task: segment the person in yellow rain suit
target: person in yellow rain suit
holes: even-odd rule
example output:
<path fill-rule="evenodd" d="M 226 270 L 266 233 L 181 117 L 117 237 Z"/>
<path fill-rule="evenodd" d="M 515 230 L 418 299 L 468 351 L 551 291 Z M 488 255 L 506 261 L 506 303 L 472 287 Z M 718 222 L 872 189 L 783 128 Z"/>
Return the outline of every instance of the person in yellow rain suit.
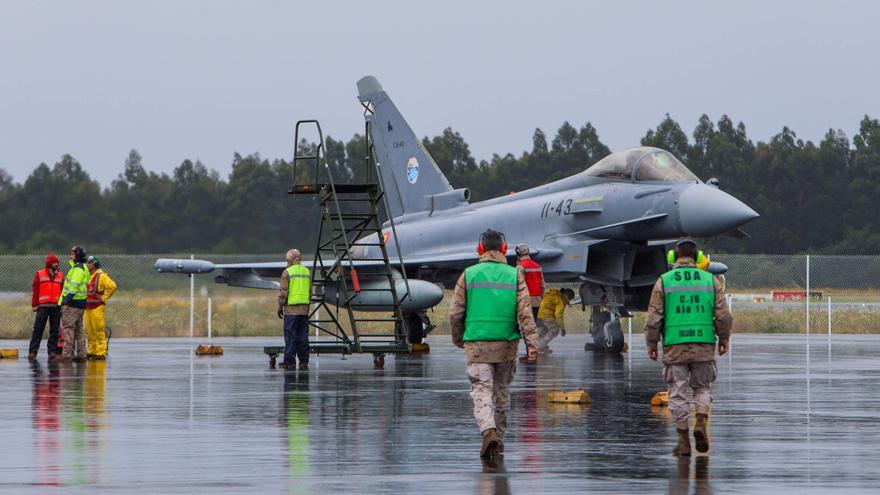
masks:
<path fill-rule="evenodd" d="M 87 338 L 87 359 L 106 360 L 107 352 L 107 343 L 105 329 L 105 303 L 116 291 L 118 285 L 101 268 L 101 260 L 95 256 L 89 256 L 86 263 L 90 274 L 89 282 L 87 288 L 87 296 L 85 316 L 85 323 Z"/>
<path fill-rule="evenodd" d="M 549 342 L 561 333 L 565 336 L 564 311 L 569 305 L 574 296 L 573 290 L 568 288 L 558 289 L 553 288 L 547 291 L 541 301 L 537 320 L 539 339 L 538 353 L 548 353 L 552 352 L 549 348 Z"/>

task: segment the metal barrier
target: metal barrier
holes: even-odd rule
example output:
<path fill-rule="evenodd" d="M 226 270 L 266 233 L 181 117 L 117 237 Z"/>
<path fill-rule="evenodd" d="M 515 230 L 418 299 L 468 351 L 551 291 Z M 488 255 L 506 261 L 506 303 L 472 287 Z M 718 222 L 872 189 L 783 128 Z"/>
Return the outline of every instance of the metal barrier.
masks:
<path fill-rule="evenodd" d="M 764 333 L 805 334 L 809 327 L 811 335 L 854 334 L 880 334 L 880 256 L 728 255 L 717 254 L 711 258 L 731 267 L 726 277 L 728 301 L 734 313 L 734 333 Z M 158 257 L 189 258 L 190 254 L 124 255 L 102 255 L 105 270 L 119 285 L 118 293 L 108 303 L 106 320 L 114 332 L 114 338 L 137 337 L 189 337 L 191 315 L 195 336 L 205 337 L 208 330 L 208 297 L 212 299 L 212 332 L 215 337 L 244 336 L 282 336 L 282 326 L 276 315 L 277 295 L 272 291 L 232 288 L 212 282 L 215 274 L 195 275 L 193 306 L 190 300 L 190 280 L 185 276 L 155 273 L 152 265 Z M 28 339 L 33 325 L 33 314 L 30 307 L 31 284 L 36 270 L 43 268 L 44 255 L 1 255 L 0 260 L 0 339 Z M 447 291 L 445 300 L 428 313 L 435 328 L 431 335 L 449 334 L 447 316 L 452 291 Z M 565 314 L 567 332 L 586 333 L 590 311 L 572 307 Z M 200 255 L 196 256 L 220 263 L 236 261 L 256 262 L 277 261 L 282 255 Z M 624 332 L 642 333 L 644 313 L 637 313 L 633 318 L 623 321 Z M 368 329 L 364 333 L 382 333 L 383 328 Z"/>

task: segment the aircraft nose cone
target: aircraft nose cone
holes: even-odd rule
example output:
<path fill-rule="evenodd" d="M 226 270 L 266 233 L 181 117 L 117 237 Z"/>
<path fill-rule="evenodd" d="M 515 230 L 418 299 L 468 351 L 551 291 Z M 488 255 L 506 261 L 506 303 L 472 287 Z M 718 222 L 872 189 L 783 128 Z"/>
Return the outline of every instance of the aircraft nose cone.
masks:
<path fill-rule="evenodd" d="M 680 222 L 684 235 L 696 237 L 708 237 L 724 233 L 758 217 L 757 213 L 745 204 L 727 193 L 716 188 L 701 184 L 697 184 L 689 187 L 680 194 L 679 203 Z"/>

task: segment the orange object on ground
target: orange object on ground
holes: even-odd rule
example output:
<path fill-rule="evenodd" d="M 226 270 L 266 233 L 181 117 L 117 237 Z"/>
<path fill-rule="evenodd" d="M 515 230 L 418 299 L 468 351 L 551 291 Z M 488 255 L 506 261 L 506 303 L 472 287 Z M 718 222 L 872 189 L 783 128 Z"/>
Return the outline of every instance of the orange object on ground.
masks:
<path fill-rule="evenodd" d="M 668 391 L 660 391 L 655 394 L 652 398 L 650 402 L 652 406 L 668 406 L 669 400 Z"/>
<path fill-rule="evenodd" d="M 196 355 L 223 355 L 223 348 L 218 345 L 199 345 L 195 351 Z"/>

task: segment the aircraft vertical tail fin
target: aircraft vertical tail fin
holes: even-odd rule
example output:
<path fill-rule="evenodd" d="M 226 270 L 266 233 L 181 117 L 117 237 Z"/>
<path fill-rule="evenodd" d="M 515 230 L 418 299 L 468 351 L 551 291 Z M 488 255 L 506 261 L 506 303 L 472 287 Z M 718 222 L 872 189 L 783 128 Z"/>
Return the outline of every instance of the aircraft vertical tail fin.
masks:
<path fill-rule="evenodd" d="M 365 117 L 371 124 L 371 136 L 383 186 L 388 200 L 389 214 L 393 217 L 433 209 L 434 203 L 432 196 L 448 192 L 453 190 L 448 181 L 375 77 L 367 75 L 357 82 L 360 102 L 369 102 L 373 114 L 368 113 Z"/>

